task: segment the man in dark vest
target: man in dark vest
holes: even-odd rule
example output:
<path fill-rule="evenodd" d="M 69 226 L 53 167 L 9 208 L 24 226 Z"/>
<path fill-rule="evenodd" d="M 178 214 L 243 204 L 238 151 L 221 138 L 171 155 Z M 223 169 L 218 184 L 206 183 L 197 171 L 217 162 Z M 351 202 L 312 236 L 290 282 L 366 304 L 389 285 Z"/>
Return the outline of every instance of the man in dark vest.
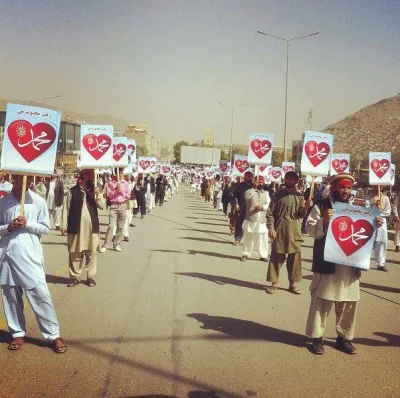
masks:
<path fill-rule="evenodd" d="M 69 268 L 69 275 L 72 280 L 67 286 L 72 287 L 76 286 L 80 283 L 83 265 L 85 263 L 87 274 L 87 284 L 90 288 L 96 286 L 95 277 L 97 269 L 97 261 L 96 254 L 99 243 L 99 220 L 97 208 L 103 209 L 103 198 L 99 191 L 98 187 L 94 187 L 94 170 L 84 169 L 80 171 L 78 184 L 69 190 L 63 209 L 62 216 L 62 233 L 68 232 Z"/>
<path fill-rule="evenodd" d="M 324 353 L 324 349 L 322 337 L 325 329 L 328 316 L 333 304 L 335 305 L 337 338 L 336 345 L 342 351 L 348 354 L 356 354 L 356 349 L 351 342 L 354 335 L 357 304 L 360 297 L 360 269 L 324 261 L 324 255 L 326 235 L 330 220 L 334 216 L 333 203 L 338 202 L 348 203 L 351 195 L 351 190 L 355 180 L 352 175 L 345 173 L 341 173 L 330 177 L 329 181 L 331 188 L 329 196 L 315 203 L 307 220 L 306 229 L 310 236 L 314 238 L 313 259 L 312 267 L 313 277 L 310 287 L 311 295 L 311 301 L 306 330 L 306 335 L 312 338 L 311 352 L 320 355 Z M 376 222 L 378 227 L 382 226 L 383 220 L 379 216 Z"/>

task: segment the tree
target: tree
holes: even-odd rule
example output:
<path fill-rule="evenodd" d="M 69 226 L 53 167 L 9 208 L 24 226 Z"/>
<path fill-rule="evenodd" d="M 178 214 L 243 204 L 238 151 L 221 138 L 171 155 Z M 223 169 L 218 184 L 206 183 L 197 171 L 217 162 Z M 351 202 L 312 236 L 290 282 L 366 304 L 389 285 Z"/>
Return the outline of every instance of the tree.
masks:
<path fill-rule="evenodd" d="M 173 154 L 174 156 L 173 163 L 177 164 L 181 163 L 181 147 L 184 146 L 190 146 L 190 144 L 186 141 L 180 141 L 176 143 L 175 144 L 173 147 Z"/>
<path fill-rule="evenodd" d="M 283 152 L 279 151 L 274 151 L 273 150 L 272 155 L 271 163 L 275 166 L 281 167 L 282 161 L 283 163 L 284 156 Z"/>

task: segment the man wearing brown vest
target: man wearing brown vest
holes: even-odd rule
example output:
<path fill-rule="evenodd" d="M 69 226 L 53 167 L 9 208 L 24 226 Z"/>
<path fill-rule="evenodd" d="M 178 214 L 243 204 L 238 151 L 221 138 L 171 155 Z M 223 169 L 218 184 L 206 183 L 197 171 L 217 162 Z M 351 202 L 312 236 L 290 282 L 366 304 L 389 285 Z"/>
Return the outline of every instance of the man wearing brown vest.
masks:
<path fill-rule="evenodd" d="M 87 284 L 90 288 L 96 286 L 96 281 L 92 278 L 96 275 L 97 267 L 97 262 L 96 253 L 99 242 L 99 221 L 97 208 L 103 209 L 103 199 L 97 187 L 94 187 L 94 170 L 84 169 L 80 171 L 78 184 L 70 189 L 67 195 L 62 214 L 62 233 L 68 232 L 69 268 L 69 275 L 72 280 L 67 286 L 72 287 L 77 286 L 81 281 L 82 268 L 84 261 L 87 271 Z"/>

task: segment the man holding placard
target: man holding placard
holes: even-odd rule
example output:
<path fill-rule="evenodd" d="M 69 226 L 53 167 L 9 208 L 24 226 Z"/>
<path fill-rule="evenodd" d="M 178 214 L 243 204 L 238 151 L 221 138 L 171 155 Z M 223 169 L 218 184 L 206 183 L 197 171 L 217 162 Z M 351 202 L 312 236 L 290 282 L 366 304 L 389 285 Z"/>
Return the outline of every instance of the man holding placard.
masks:
<path fill-rule="evenodd" d="M 336 211 L 332 208 L 337 204 L 348 204 L 352 187 L 355 181 L 352 175 L 345 173 L 340 173 L 330 177 L 331 190 L 328 197 L 314 204 L 311 212 L 307 220 L 306 228 L 311 237 L 315 238 L 313 253 L 313 262 L 312 266 L 313 278 L 310 286 L 311 296 L 311 301 L 306 330 L 306 335 L 313 339 L 311 347 L 312 353 L 320 355 L 324 353 L 324 349 L 322 337 L 325 330 L 327 318 L 334 303 L 335 305 L 337 338 L 336 343 L 339 349 L 348 354 L 356 354 L 356 349 L 351 342 L 354 336 L 357 303 L 360 298 L 360 268 L 355 268 L 350 261 L 347 265 L 331 262 L 326 260 L 328 250 L 335 250 L 335 244 L 339 245 L 344 257 L 349 258 L 359 251 L 373 236 L 373 227 L 370 222 L 361 218 L 372 215 L 364 208 L 351 205 L 347 206 L 345 216 L 339 217 L 332 221 Z M 334 231 L 336 241 L 325 246 L 330 224 Z M 376 222 L 377 227 L 382 225 L 382 219 L 378 218 Z M 368 262 L 371 249 L 365 248 Z M 340 263 L 339 255 L 334 253 L 333 257 Z M 358 219 L 354 221 L 351 216 L 357 214 Z"/>
<path fill-rule="evenodd" d="M 40 329 L 45 339 L 51 342 L 53 350 L 57 353 L 63 353 L 68 349 L 60 337 L 59 326 L 46 281 L 44 266 L 43 252 L 40 240 L 41 235 L 50 234 L 50 221 L 45 200 L 30 190 L 26 190 L 25 198 L 23 198 L 23 176 L 15 174 L 13 182 L 13 191 L 0 200 L 0 234 L 1 238 L 0 253 L 0 283 L 5 317 L 13 339 L 7 348 L 11 350 L 19 350 L 23 345 L 26 332 L 26 328 L 22 296 L 24 291 L 37 320 Z M 33 177 L 27 177 L 28 187 L 33 181 Z M 24 215 L 18 215 L 22 206 Z"/>

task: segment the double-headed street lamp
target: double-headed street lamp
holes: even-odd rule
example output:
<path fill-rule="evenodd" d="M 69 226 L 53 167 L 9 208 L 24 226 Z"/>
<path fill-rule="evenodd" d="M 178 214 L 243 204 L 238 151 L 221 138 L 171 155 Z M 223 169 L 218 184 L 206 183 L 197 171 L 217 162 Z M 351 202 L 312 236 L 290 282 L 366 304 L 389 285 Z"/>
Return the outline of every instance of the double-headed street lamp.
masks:
<path fill-rule="evenodd" d="M 319 32 L 310 33 L 310 34 L 292 38 L 289 39 L 277 36 L 261 31 L 257 30 L 257 34 L 258 33 L 274 38 L 285 41 L 286 43 L 286 55 L 287 53 L 286 62 L 286 74 L 285 97 L 285 105 L 284 128 L 284 161 L 288 160 L 287 159 L 286 153 L 287 127 L 287 108 L 288 86 L 288 81 L 289 59 L 289 42 L 300 39 L 309 37 L 314 36 L 319 34 Z"/>
<path fill-rule="evenodd" d="M 218 103 L 219 105 L 227 107 L 231 109 L 231 126 L 230 145 L 230 153 L 229 158 L 231 166 L 232 164 L 232 147 L 233 129 L 233 112 L 235 108 L 241 107 L 247 105 L 248 105 L 248 103 L 240 104 L 241 105 L 231 106 L 226 104 L 220 103 Z"/>

